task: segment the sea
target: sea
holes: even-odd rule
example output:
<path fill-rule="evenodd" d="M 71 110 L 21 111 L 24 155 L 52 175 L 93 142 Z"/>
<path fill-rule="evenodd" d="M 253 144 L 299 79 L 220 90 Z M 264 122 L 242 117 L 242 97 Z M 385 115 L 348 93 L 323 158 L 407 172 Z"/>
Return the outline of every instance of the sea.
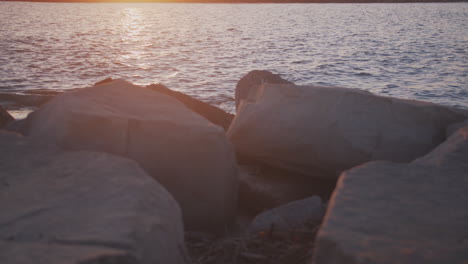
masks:
<path fill-rule="evenodd" d="M 89 86 L 108 77 L 124 79 L 140 85 L 160 83 L 231 112 L 235 112 L 234 94 L 236 82 L 251 70 L 269 70 L 299 85 L 337 86 L 362 89 L 381 95 L 434 102 L 445 105 L 468 109 L 468 3 L 328 4 L 196 4 L 166 3 L 54 3 L 0 2 L 0 103 L 17 117 L 22 117 L 33 108 L 25 103 L 20 104 L 10 95 L 26 96 Z"/>

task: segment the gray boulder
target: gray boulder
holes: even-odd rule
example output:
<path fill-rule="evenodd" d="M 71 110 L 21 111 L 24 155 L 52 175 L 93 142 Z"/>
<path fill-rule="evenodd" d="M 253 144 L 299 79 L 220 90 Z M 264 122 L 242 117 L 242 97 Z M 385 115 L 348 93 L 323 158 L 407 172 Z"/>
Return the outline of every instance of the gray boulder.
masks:
<path fill-rule="evenodd" d="M 16 135 L 1 132 L 0 137 L 0 215 L 0 263 L 18 264 L 23 263 L 146 263 L 187 263 L 184 243 L 182 218 L 178 204 L 166 190 L 149 176 L 133 161 L 103 153 L 82 151 L 76 152 L 65 152 L 51 145 L 36 145 Z"/>
<path fill-rule="evenodd" d="M 280 75 L 274 74 L 272 72 L 264 70 L 253 70 L 241 78 L 238 82 L 236 86 L 235 93 L 235 100 L 236 108 L 237 110 L 241 101 L 247 98 L 249 93 L 251 89 L 255 89 L 255 87 L 264 83 L 294 84 L 293 83 L 282 78 Z"/>
<path fill-rule="evenodd" d="M 297 200 L 264 212 L 255 217 L 248 229 L 249 232 L 256 233 L 263 231 L 294 231 L 305 227 L 309 223 L 318 224 L 322 219 L 324 211 L 320 197 L 314 196 L 301 200 Z"/>
<path fill-rule="evenodd" d="M 339 181 L 321 228 L 316 239 L 315 264 L 341 263 L 345 264 L 370 263 L 388 264 L 392 263 L 411 264 L 425 263 L 424 264 L 438 263 L 465 264 L 468 259 L 468 194 L 468 125 L 452 135 L 449 139 L 427 155 L 409 164 L 400 164 L 388 162 L 371 162 L 344 172 Z"/>
<path fill-rule="evenodd" d="M 95 86 L 61 94 L 57 96 L 42 107 L 28 116 L 30 127 L 30 136 L 36 141 L 53 143 L 71 150 L 87 150 L 107 152 L 130 158 L 136 161 L 152 176 L 164 186 L 176 199 L 181 206 L 186 227 L 190 229 L 211 230 L 221 229 L 235 217 L 238 187 L 237 168 L 234 154 L 222 128 L 213 124 L 187 108 L 181 103 L 169 96 L 120 80 L 116 80 Z"/>
<path fill-rule="evenodd" d="M 315 195 L 318 195 L 328 200 L 329 197 L 334 188 L 335 180 L 329 180 L 307 177 L 278 169 L 265 166 L 241 165 L 239 168 L 239 178 L 240 182 L 239 193 L 239 205 L 254 214 L 270 209 L 298 200 Z"/>
<path fill-rule="evenodd" d="M 0 128 L 2 128 L 8 124 L 9 123 L 15 120 L 14 119 L 1 105 L 0 107 Z"/>
<path fill-rule="evenodd" d="M 243 101 L 227 133 L 238 154 L 263 163 L 314 177 L 318 176 L 337 179 L 340 172 L 368 161 L 377 160 L 388 160 L 398 162 L 409 162 L 425 154 L 445 140 L 445 131 L 448 125 L 465 120 L 468 115 L 450 108 L 434 104 L 379 96 L 361 90 L 335 87 L 302 86 L 274 84 L 263 84 L 250 91 L 249 98 Z"/>

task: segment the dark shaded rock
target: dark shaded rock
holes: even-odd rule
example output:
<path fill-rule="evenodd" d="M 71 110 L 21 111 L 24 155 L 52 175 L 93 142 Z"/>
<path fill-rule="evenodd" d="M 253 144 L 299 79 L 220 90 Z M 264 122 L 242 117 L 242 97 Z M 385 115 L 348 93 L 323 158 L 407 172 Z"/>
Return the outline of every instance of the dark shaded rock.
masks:
<path fill-rule="evenodd" d="M 77 263 L 100 263 L 105 260 L 111 263 L 187 263 L 183 237 L 183 226 L 181 213 L 178 204 L 162 186 L 149 176 L 133 161 L 104 153 L 80 151 L 76 152 L 65 152 L 52 145 L 38 145 L 13 133 L 0 133 L 0 243 L 0 263 L 18 264 L 23 263 Z"/>
<path fill-rule="evenodd" d="M 280 75 L 274 74 L 269 71 L 263 70 L 253 70 L 248 73 L 239 80 L 236 86 L 235 93 L 235 97 L 236 109 L 237 111 L 240 101 L 247 98 L 250 91 L 253 87 L 266 83 L 289 84 L 294 84 L 291 82 L 283 79 Z"/>
<path fill-rule="evenodd" d="M 9 123 L 15 120 L 14 119 L 0 104 L 0 128 L 2 128 L 8 124 Z"/>
<path fill-rule="evenodd" d="M 457 123 L 455 123 L 447 127 L 446 131 L 446 135 L 447 139 L 449 137 L 458 130 L 463 127 L 468 126 L 468 119 L 465 120 L 465 121 Z"/>
<path fill-rule="evenodd" d="M 58 94 L 59 94 L 63 91 L 41 90 L 31 90 L 24 93 L 0 93 L 0 101 L 7 102 L 13 108 L 33 107 L 37 107 L 42 105 L 47 102 Z"/>
<path fill-rule="evenodd" d="M 56 97 L 29 116 L 30 122 L 30 137 L 36 141 L 53 143 L 70 150 L 87 150 L 107 152 L 130 158 L 136 161 L 175 197 L 182 209 L 185 224 L 188 229 L 221 231 L 233 219 L 236 212 L 238 189 L 237 166 L 232 148 L 225 136 L 224 130 L 189 109 L 172 97 L 120 80 L 112 82 L 64 93 Z"/>
<path fill-rule="evenodd" d="M 468 194 L 468 125 L 453 134 L 450 138 L 427 155 L 408 164 L 402 164 L 387 162 L 371 162 L 344 172 L 339 180 L 321 228 L 317 236 L 315 252 L 315 264 L 326 264 L 330 263 L 343 264 L 372 263 L 387 264 L 400 263 L 404 264 L 423 263 L 427 264 L 452 263 L 464 264 L 468 258 Z"/>
<path fill-rule="evenodd" d="M 227 130 L 234 117 L 234 115 L 227 113 L 221 109 L 199 100 L 193 98 L 185 94 L 180 92 L 174 91 L 161 84 L 154 84 L 147 86 L 147 88 L 170 96 L 176 99 L 193 111 L 206 118 L 211 122 L 224 128 L 224 130 Z"/>
<path fill-rule="evenodd" d="M 315 196 L 304 199 L 295 201 L 263 212 L 256 216 L 249 227 L 247 231 L 254 233 L 273 231 L 278 231 L 283 232 L 303 229 L 307 224 L 312 223 L 316 224 L 321 222 L 324 212 L 324 208 L 321 200 L 319 196 Z"/>
<path fill-rule="evenodd" d="M 29 134 L 30 128 L 30 119 L 26 118 L 23 119 L 15 120 L 11 122 L 6 126 L 5 125 L 4 129 L 9 131 L 18 133 L 22 135 L 26 136 Z"/>
<path fill-rule="evenodd" d="M 388 160 L 396 162 L 409 162 L 424 155 L 445 140 L 446 129 L 449 125 L 465 120 L 468 115 L 452 108 L 430 103 L 379 96 L 362 90 L 346 88 L 271 84 L 267 83 L 252 89 L 248 99 L 243 101 L 227 133 L 238 154 L 269 165 L 313 177 L 327 177 L 336 179 L 342 171 L 371 160 Z M 326 173 L 315 173 L 320 170 Z"/>
<path fill-rule="evenodd" d="M 37 242 L 30 242 L 0 241 L 0 263 L 11 264 L 61 264 L 65 263 L 74 264 L 138 264 L 143 263 L 135 256 L 125 250 L 118 249 L 114 249 L 106 247 L 89 245 L 60 244 Z"/>
<path fill-rule="evenodd" d="M 287 203 L 315 195 L 321 196 L 324 200 L 328 200 L 335 186 L 335 180 L 327 180 L 318 178 L 313 178 L 282 170 L 262 165 L 239 165 L 239 178 L 240 182 L 239 195 L 239 199 L 240 207 L 254 214 L 257 214 L 262 211 L 280 206 Z"/>

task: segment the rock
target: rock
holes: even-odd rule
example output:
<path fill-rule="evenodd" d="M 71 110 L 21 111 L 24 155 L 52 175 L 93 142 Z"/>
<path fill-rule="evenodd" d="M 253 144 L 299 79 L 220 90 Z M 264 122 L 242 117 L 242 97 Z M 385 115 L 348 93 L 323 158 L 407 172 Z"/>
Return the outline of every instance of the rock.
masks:
<path fill-rule="evenodd" d="M 193 98 L 183 93 L 171 90 L 165 86 L 161 84 L 154 84 L 147 86 L 147 88 L 170 96 L 176 99 L 182 103 L 187 107 L 193 111 L 204 117 L 214 124 L 218 125 L 224 128 L 224 130 L 227 130 L 234 117 L 234 115 L 227 113 L 221 109 L 199 100 Z"/>
<path fill-rule="evenodd" d="M 458 130 L 463 127 L 468 126 L 468 119 L 467 119 L 462 122 L 456 123 L 455 123 L 447 127 L 446 131 L 446 135 L 447 139 L 449 137 Z"/>
<path fill-rule="evenodd" d="M 0 241 L 0 263 L 11 264 L 60 264 L 64 263 L 77 264 L 98 264 L 102 263 L 123 264 L 137 264 L 142 263 L 137 257 L 124 250 L 118 249 L 113 249 L 100 246 L 84 245 L 69 245 L 35 242 L 6 242 Z"/>
<path fill-rule="evenodd" d="M 211 230 L 223 229 L 226 224 L 234 218 L 236 209 L 238 186 L 237 167 L 232 148 L 225 136 L 223 129 L 212 124 L 171 97 L 119 80 L 62 94 L 53 99 L 37 111 L 28 116 L 30 120 L 30 137 L 37 141 L 54 143 L 70 150 L 87 150 L 107 152 L 130 158 L 136 161 L 174 196 L 181 206 L 186 227 L 190 229 Z"/>
<path fill-rule="evenodd" d="M 252 90 L 248 99 L 244 100 L 227 134 L 237 153 L 266 164 L 313 177 L 337 178 L 340 172 L 366 162 L 374 160 L 386 160 L 398 162 L 409 162 L 425 154 L 445 140 L 445 131 L 448 125 L 465 120 L 468 115 L 450 108 L 429 103 L 378 96 L 361 90 L 335 87 L 302 86 L 271 84 L 264 84 Z"/>
<path fill-rule="evenodd" d="M 15 120 L 14 119 L 1 105 L 0 107 L 0 128 L 2 128 L 8 124 L 9 123 Z"/>
<path fill-rule="evenodd" d="M 115 81 L 110 77 L 107 78 L 102 80 L 95 83 L 95 85 L 99 85 L 109 83 L 113 81 Z"/>
<path fill-rule="evenodd" d="M 9 106 L 14 109 L 17 108 L 17 109 L 26 107 L 33 108 L 37 107 L 45 103 L 58 94 L 59 94 L 63 91 L 51 90 L 30 90 L 22 93 L 0 93 L 0 102 L 4 101 L 8 102 Z"/>
<path fill-rule="evenodd" d="M 401 164 L 389 162 L 370 162 L 343 173 L 332 198 L 322 226 L 316 239 L 315 264 L 342 263 L 350 264 L 363 263 L 400 263 L 404 264 L 423 263 L 465 263 L 468 258 L 468 194 L 468 126 L 465 126 L 429 154 L 408 164 Z"/>
<path fill-rule="evenodd" d="M 255 233 L 272 230 L 277 231 L 291 231 L 303 228 L 309 223 L 317 223 L 321 221 L 324 212 L 321 200 L 319 196 L 314 196 L 302 200 L 298 200 L 281 206 L 264 212 L 255 217 L 248 229 L 249 232 Z"/>
<path fill-rule="evenodd" d="M 235 93 L 235 98 L 236 108 L 237 110 L 241 100 L 247 99 L 249 93 L 251 89 L 263 83 L 291 84 L 293 84 L 292 82 L 285 80 L 278 75 L 265 70 L 254 70 L 251 71 L 240 79 L 236 86 Z"/>
<path fill-rule="evenodd" d="M 1 132 L 0 138 L 0 209 L 0 263 L 104 263 L 97 260 L 111 260 L 116 263 L 187 263 L 183 237 L 183 226 L 181 213 L 177 203 L 167 191 L 149 176 L 133 161 L 104 153 L 82 151 L 76 152 L 65 152 L 52 145 L 37 145 L 16 135 Z"/>
<path fill-rule="evenodd" d="M 18 119 L 8 123 L 3 129 L 9 131 L 18 133 L 25 136 L 29 134 L 30 126 L 30 124 L 29 119 L 25 118 L 23 119 Z"/>
<path fill-rule="evenodd" d="M 240 207 L 254 214 L 258 214 L 262 211 L 270 209 L 298 200 L 315 195 L 319 195 L 324 199 L 328 200 L 335 186 L 335 180 L 316 179 L 273 168 L 266 166 L 241 165 L 239 168 L 239 178 L 240 182 L 239 193 L 239 201 Z"/>

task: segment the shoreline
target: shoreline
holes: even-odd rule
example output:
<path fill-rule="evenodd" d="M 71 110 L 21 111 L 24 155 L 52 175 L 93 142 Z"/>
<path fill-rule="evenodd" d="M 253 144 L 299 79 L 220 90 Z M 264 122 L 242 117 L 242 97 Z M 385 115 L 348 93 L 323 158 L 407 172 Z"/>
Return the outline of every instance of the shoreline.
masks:
<path fill-rule="evenodd" d="M 94 0 L 90 1 L 82 0 L 61 0 L 57 1 L 45 0 L 0 0 L 0 2 L 29 2 L 52 3 L 170 3 L 193 4 L 386 4 L 409 3 L 455 3 L 468 2 L 467 0 L 449 0 L 445 1 L 427 0 L 404 0 L 400 1 L 396 0 L 372 0 L 368 1 L 362 0 L 357 1 L 335 0 L 276 0 L 278 1 L 270 0 L 263 1 L 255 0 L 232 0 L 234 1 L 210 0 L 205 1 L 197 0 L 139 0 L 135 1 L 127 0 L 114 0 L 110 1 L 102 0 Z"/>

